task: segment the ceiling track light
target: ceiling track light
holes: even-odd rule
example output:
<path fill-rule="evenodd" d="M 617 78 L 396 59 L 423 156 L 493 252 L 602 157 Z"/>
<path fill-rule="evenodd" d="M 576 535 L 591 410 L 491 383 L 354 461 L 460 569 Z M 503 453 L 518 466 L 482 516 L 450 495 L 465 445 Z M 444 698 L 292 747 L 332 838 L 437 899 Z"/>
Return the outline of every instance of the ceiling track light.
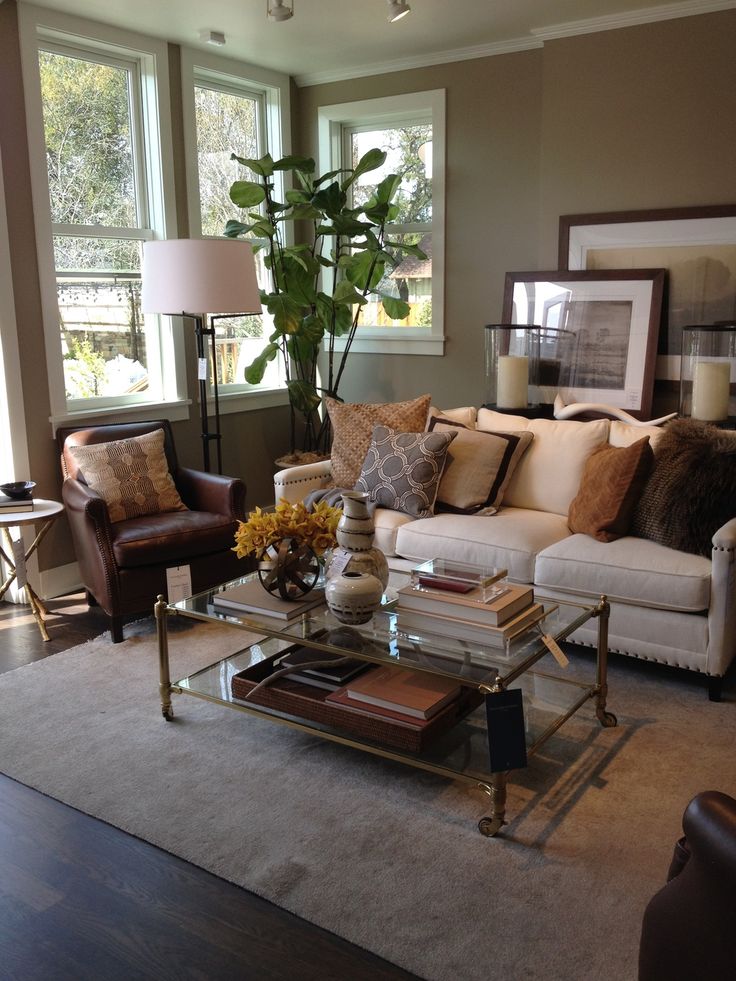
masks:
<path fill-rule="evenodd" d="M 294 12 L 294 0 L 290 0 L 290 3 L 285 3 L 284 0 L 266 0 L 267 14 L 268 19 L 277 22 L 285 21 L 291 18 Z"/>
<path fill-rule="evenodd" d="M 395 22 L 407 15 L 411 10 L 410 4 L 401 0 L 387 0 L 388 10 L 387 20 L 391 23 Z"/>

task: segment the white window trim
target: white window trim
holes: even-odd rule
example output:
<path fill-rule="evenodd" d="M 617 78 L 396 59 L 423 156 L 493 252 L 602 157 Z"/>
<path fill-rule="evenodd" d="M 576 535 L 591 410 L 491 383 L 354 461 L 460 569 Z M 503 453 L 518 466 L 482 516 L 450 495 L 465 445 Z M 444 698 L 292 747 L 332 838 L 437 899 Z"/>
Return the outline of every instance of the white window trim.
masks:
<path fill-rule="evenodd" d="M 191 237 L 202 237 L 197 154 L 196 121 L 194 90 L 198 81 L 218 83 L 234 92 L 263 95 L 265 105 L 264 122 L 266 145 L 275 160 L 291 152 L 290 85 L 288 75 L 184 46 L 181 50 L 182 100 L 189 229 Z M 289 404 L 288 393 L 285 387 L 250 390 L 233 386 L 219 386 L 218 395 L 221 414 L 263 409 Z M 282 175 L 276 174 L 273 179 L 279 180 Z"/>
<path fill-rule="evenodd" d="M 391 328 L 359 327 L 351 347 L 351 353 L 435 355 L 444 355 L 444 290 L 445 268 L 444 254 L 445 220 L 445 89 L 402 94 L 395 96 L 320 107 L 318 111 L 319 155 L 320 174 L 338 166 L 341 159 L 343 127 L 368 124 L 392 124 L 415 120 L 423 113 L 432 119 L 433 135 L 432 173 L 433 189 L 432 245 L 432 325 L 429 331 L 425 328 Z M 335 338 L 335 350 L 344 351 L 345 338 Z"/>
<path fill-rule="evenodd" d="M 162 371 L 163 392 L 148 401 L 133 399 L 118 402 L 113 411 L 93 399 L 88 405 L 70 410 L 66 399 L 59 329 L 59 317 L 43 120 L 38 48 L 44 41 L 59 42 L 76 49 L 113 53 L 140 62 L 143 82 L 141 108 L 149 138 L 145 162 L 148 188 L 148 221 L 159 238 L 177 238 L 167 44 L 135 33 L 21 3 L 18 8 L 22 67 L 31 175 L 31 183 L 50 397 L 52 430 L 61 423 L 81 421 L 114 412 L 140 418 L 163 405 L 168 418 L 187 418 L 185 349 L 183 333 L 170 318 L 161 318 L 159 359 L 162 365 L 174 365 L 174 370 Z"/>

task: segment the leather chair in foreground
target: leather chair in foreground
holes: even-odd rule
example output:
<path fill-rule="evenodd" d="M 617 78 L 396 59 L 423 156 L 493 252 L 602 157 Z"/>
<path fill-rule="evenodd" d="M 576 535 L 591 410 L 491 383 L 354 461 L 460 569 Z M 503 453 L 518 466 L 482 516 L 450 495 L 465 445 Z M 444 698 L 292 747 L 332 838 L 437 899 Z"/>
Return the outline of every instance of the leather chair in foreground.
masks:
<path fill-rule="evenodd" d="M 732 981 L 736 976 L 736 801 L 724 793 L 709 791 L 697 795 L 687 807 L 683 820 L 684 838 L 677 843 L 667 883 L 649 902 L 644 915 L 639 958 L 639 981 Z"/>
<path fill-rule="evenodd" d="M 62 494 L 88 602 L 100 605 L 110 617 L 113 643 L 123 641 L 123 618 L 135 614 L 151 614 L 157 595 L 167 593 L 166 571 L 168 567 L 190 565 L 192 593 L 204 591 L 248 571 L 232 550 L 237 521 L 244 519 L 245 486 L 242 480 L 178 467 L 170 423 L 166 419 L 148 422 L 115 424 L 61 430 L 57 433 L 64 479 Z M 69 447 L 103 443 L 151 433 L 158 429 L 164 430 L 164 449 L 170 474 L 186 509 L 111 522 L 107 505 L 98 492 L 87 485 Z"/>

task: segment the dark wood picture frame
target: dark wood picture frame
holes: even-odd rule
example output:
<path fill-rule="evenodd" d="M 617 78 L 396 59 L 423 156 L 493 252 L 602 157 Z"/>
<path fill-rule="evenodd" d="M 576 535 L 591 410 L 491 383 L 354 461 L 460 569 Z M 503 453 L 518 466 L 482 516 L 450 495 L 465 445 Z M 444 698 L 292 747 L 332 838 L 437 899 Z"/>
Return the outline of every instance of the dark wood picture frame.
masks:
<path fill-rule="evenodd" d="M 588 402 L 603 403 L 622 408 L 640 418 L 648 418 L 651 414 L 658 335 L 660 328 L 666 273 L 666 269 L 633 269 L 629 270 L 574 271 L 565 270 L 512 272 L 506 273 L 502 319 L 504 323 L 534 323 L 548 330 L 560 329 L 559 318 L 551 326 L 545 319 L 551 308 L 549 302 L 541 299 L 532 312 L 519 319 L 514 303 L 515 290 L 522 285 L 528 297 L 530 285 L 538 284 L 540 297 L 549 292 L 541 287 L 558 284 L 571 293 L 566 301 L 568 313 L 573 304 L 580 304 L 581 313 L 591 315 L 596 312 L 585 304 L 618 304 L 621 317 L 626 317 L 626 304 L 630 305 L 628 325 L 618 345 L 625 348 L 618 369 L 621 381 L 603 389 L 597 385 L 563 387 L 559 392 L 565 402 Z M 575 348 L 580 361 L 570 366 L 572 377 L 595 375 L 597 370 L 596 357 L 610 364 L 613 345 L 602 339 L 596 348 L 596 339 L 592 337 Z M 589 325 L 578 319 L 575 329 L 580 338 Z M 591 335 L 594 328 L 594 315 L 590 323 Z M 567 319 L 561 328 L 568 330 Z"/>

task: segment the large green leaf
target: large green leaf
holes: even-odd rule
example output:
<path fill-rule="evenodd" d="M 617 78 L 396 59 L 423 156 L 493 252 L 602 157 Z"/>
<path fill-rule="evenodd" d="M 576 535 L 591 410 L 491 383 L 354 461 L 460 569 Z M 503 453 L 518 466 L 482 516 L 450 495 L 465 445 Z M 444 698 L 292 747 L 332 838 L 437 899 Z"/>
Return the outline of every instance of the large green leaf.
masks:
<path fill-rule="evenodd" d="M 367 302 L 365 298 L 356 290 L 352 282 L 347 279 L 342 279 L 337 285 L 333 293 L 332 301 L 337 305 L 346 304 L 351 305 L 356 303 L 363 304 Z"/>
<path fill-rule="evenodd" d="M 263 177 L 268 177 L 273 174 L 274 164 L 271 155 L 267 154 L 261 158 L 257 159 L 249 158 L 244 158 L 232 153 L 230 158 L 238 161 L 242 165 L 250 169 L 255 173 Z"/>
<path fill-rule="evenodd" d="M 259 384 L 263 379 L 267 364 L 275 359 L 279 352 L 279 346 L 275 343 L 269 343 L 266 347 L 245 370 L 244 376 L 247 383 L 253 385 Z"/>
<path fill-rule="evenodd" d="M 311 195 L 304 190 L 292 189 L 291 190 L 287 190 L 285 196 L 288 202 L 293 205 L 300 204 L 308 204 L 311 199 Z"/>
<path fill-rule="evenodd" d="M 352 173 L 343 183 L 343 190 L 345 190 L 359 177 L 366 173 L 381 167 L 384 163 L 387 156 L 386 152 L 377 148 L 373 148 L 367 151 L 359 161 Z"/>
<path fill-rule="evenodd" d="M 368 223 L 359 221 L 352 217 L 344 214 L 333 216 L 332 225 L 336 233 L 340 235 L 352 237 L 363 235 L 366 231 L 370 230 L 372 226 Z"/>
<path fill-rule="evenodd" d="M 301 256 L 284 254 L 279 263 L 280 267 L 282 288 L 287 290 L 289 298 L 297 305 L 303 307 L 312 305 L 316 300 L 316 289 L 315 285 L 316 271 L 313 264 L 309 262 L 307 256 Z M 302 314 L 300 309 L 300 321 Z"/>
<path fill-rule="evenodd" d="M 385 245 L 400 251 L 402 253 L 413 256 L 421 260 L 426 260 L 427 256 L 425 252 L 416 245 L 406 244 L 408 243 L 386 240 Z"/>
<path fill-rule="evenodd" d="M 402 320 L 409 316 L 410 310 L 410 305 L 404 301 L 393 297 L 382 295 L 382 304 L 385 311 L 389 318 L 393 320 Z"/>
<path fill-rule="evenodd" d="M 266 296 L 266 303 L 268 311 L 274 318 L 274 326 L 279 333 L 286 335 L 293 335 L 299 330 L 302 320 L 302 308 L 290 295 L 283 293 L 273 293 Z"/>
<path fill-rule="evenodd" d="M 375 287 L 382 278 L 385 266 L 383 261 L 379 260 L 376 253 L 367 250 L 353 254 L 345 265 L 346 276 L 355 286 L 362 290 L 371 287 Z M 370 275 L 370 283 L 368 278 Z"/>
<path fill-rule="evenodd" d="M 319 406 L 321 402 L 321 398 L 317 392 L 315 386 L 308 382 L 300 379 L 293 379 L 287 383 L 290 401 L 294 408 L 306 415 L 316 410 Z"/>
<path fill-rule="evenodd" d="M 265 200 L 266 194 L 264 188 L 259 184 L 249 181 L 235 181 L 230 188 L 230 198 L 238 207 L 245 208 L 250 208 L 259 204 Z"/>
<path fill-rule="evenodd" d="M 336 181 L 313 194 L 312 201 L 313 206 L 326 214 L 330 218 L 339 215 L 346 203 L 346 195 L 340 188 Z"/>
<path fill-rule="evenodd" d="M 294 170 L 302 173 L 309 174 L 313 173 L 315 169 L 315 162 L 313 158 L 294 155 L 289 155 L 279 160 L 273 164 L 273 170 L 277 171 Z"/>
<path fill-rule="evenodd" d="M 250 230 L 251 226 L 242 223 L 234 220 L 229 220 L 226 224 L 224 231 L 225 237 L 235 238 L 242 234 L 246 233 Z"/>
<path fill-rule="evenodd" d="M 322 216 L 322 212 L 318 210 L 308 203 L 300 204 L 293 204 L 292 211 L 288 214 L 283 216 L 283 220 L 319 220 Z"/>
<path fill-rule="evenodd" d="M 314 181 L 314 185 L 315 189 L 323 184 L 327 181 L 331 181 L 338 175 L 342 173 L 347 173 L 351 172 L 351 168 L 340 168 L 325 173 Z"/>

